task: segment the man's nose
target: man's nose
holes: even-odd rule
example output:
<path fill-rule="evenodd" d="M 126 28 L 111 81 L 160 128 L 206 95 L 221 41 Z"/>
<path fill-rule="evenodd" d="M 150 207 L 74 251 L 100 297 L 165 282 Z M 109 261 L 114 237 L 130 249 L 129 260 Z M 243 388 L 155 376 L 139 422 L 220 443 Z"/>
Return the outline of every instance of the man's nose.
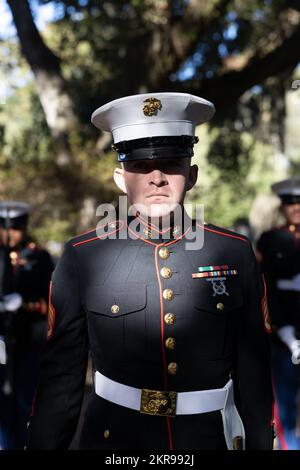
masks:
<path fill-rule="evenodd" d="M 159 186 L 167 184 L 167 180 L 166 176 L 161 170 L 157 169 L 156 169 L 152 171 L 150 175 L 150 184 L 155 184 L 153 185 Z"/>

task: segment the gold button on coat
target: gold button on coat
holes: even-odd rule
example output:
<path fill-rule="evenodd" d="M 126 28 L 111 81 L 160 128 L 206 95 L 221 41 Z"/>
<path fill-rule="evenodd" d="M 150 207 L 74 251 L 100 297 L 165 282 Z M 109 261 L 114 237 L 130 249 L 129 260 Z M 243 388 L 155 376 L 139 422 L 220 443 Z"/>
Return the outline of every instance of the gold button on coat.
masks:
<path fill-rule="evenodd" d="M 172 271 L 169 267 L 165 266 L 163 266 L 160 272 L 161 276 L 166 279 L 168 279 L 172 277 Z"/>
<path fill-rule="evenodd" d="M 169 325 L 173 325 L 175 323 L 176 319 L 176 318 L 175 314 L 171 313 L 167 313 L 166 315 L 165 313 L 164 319 L 165 323 Z"/>
<path fill-rule="evenodd" d="M 118 313 L 120 309 L 119 306 L 114 304 L 114 305 L 111 306 L 111 312 L 114 314 Z"/>
<path fill-rule="evenodd" d="M 105 430 L 104 433 L 104 438 L 108 438 L 110 433 L 109 430 Z"/>
<path fill-rule="evenodd" d="M 178 366 L 177 363 L 173 362 L 172 362 L 168 364 L 168 372 L 170 375 L 174 375 L 176 374 L 178 370 Z"/>
<path fill-rule="evenodd" d="M 225 307 L 223 303 L 219 302 L 218 304 L 217 302 L 217 309 L 221 311 L 223 311 Z"/>
<path fill-rule="evenodd" d="M 166 348 L 171 350 L 175 349 L 176 342 L 175 338 L 171 337 L 168 337 L 165 341 Z"/>
<path fill-rule="evenodd" d="M 158 253 L 160 258 L 163 259 L 167 259 L 170 255 L 170 253 L 168 249 L 169 248 L 164 247 L 160 248 L 160 249 Z"/>
<path fill-rule="evenodd" d="M 163 292 L 163 297 L 164 299 L 169 301 L 173 299 L 174 298 L 174 294 L 172 290 L 173 289 L 165 289 Z"/>

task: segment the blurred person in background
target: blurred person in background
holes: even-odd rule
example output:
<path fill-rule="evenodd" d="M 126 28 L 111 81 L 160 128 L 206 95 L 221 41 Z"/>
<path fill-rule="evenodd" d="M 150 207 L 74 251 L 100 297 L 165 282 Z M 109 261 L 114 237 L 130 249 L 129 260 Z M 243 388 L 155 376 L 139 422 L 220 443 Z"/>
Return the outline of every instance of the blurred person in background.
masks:
<path fill-rule="evenodd" d="M 10 407 L 10 397 L 6 394 L 7 378 L 6 372 L 7 356 L 7 328 L 8 324 L 7 309 L 7 298 L 11 293 L 13 289 L 13 274 L 8 251 L 6 246 L 4 246 L 0 241 L 0 450 L 7 448 L 11 439 L 12 428 L 12 423 L 9 419 L 9 414 L 7 411 Z"/>
<path fill-rule="evenodd" d="M 275 418 L 278 442 L 281 449 L 291 450 L 300 449 L 300 408 L 299 395 L 300 329 L 300 178 L 296 177 L 284 180 L 272 185 L 272 190 L 277 194 L 281 201 L 281 213 L 285 220 L 284 225 L 265 232 L 261 236 L 257 243 L 257 257 L 264 273 L 267 287 L 268 299 L 272 328 L 272 359 L 273 379 L 275 395 Z"/>
<path fill-rule="evenodd" d="M 8 449 L 23 449 L 26 443 L 27 429 L 27 423 L 29 419 L 38 373 L 40 352 L 46 338 L 47 330 L 47 320 L 49 284 L 54 265 L 48 252 L 40 247 L 29 237 L 27 232 L 29 209 L 29 205 L 23 202 L 5 201 L 0 203 L 0 240 L 2 244 L 8 250 L 13 277 L 13 288 L 22 298 L 22 304 L 13 315 L 10 327 L 10 351 L 7 364 L 9 381 L 8 392 L 12 397 L 13 406 L 10 415 L 12 430 L 12 436 L 7 445 Z"/>

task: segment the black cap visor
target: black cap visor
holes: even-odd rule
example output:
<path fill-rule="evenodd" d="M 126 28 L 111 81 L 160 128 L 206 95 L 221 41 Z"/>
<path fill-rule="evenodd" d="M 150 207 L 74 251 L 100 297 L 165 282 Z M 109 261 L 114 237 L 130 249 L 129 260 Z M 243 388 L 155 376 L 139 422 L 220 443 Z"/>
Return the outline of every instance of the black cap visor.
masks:
<path fill-rule="evenodd" d="M 28 216 L 29 215 L 25 214 L 24 215 L 17 217 L 11 218 L 7 217 L 9 218 L 0 217 L 0 227 L 4 229 L 9 229 L 22 230 L 26 229 L 27 224 L 28 220 Z"/>
<path fill-rule="evenodd" d="M 279 196 L 283 205 L 287 205 L 298 204 L 300 203 L 300 195 L 281 195 Z"/>
<path fill-rule="evenodd" d="M 193 148 L 194 143 L 198 141 L 197 137 L 181 135 L 183 136 L 152 137 L 120 142 L 113 146 L 118 153 L 118 161 L 123 162 L 138 160 L 154 160 L 172 158 L 190 158 L 194 155 Z"/>

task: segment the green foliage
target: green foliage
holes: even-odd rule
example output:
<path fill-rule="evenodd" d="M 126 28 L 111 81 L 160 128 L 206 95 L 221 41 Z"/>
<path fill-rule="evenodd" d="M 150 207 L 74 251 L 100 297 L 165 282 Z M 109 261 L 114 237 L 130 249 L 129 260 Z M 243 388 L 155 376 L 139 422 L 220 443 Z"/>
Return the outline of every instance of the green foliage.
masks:
<path fill-rule="evenodd" d="M 290 32 L 297 19 L 294 11 L 292 21 L 287 21 L 286 0 L 227 1 L 147 0 L 86 0 L 51 0 L 57 6 L 57 18 L 41 33 L 48 46 L 61 60 L 62 71 L 81 126 L 70 133 L 69 142 L 75 160 L 69 175 L 71 181 L 77 182 L 68 194 L 64 185 L 58 178 L 53 143 L 35 87 L 35 81 L 20 52 L 16 38 L 0 42 L 1 79 L 5 76 L 8 93 L 6 104 L 0 108 L 0 198 L 24 200 L 32 204 L 32 233 L 43 244 L 49 239 L 61 241 L 93 225 L 95 220 L 92 216 L 86 225 L 80 219 L 80 202 L 92 198 L 95 206 L 102 202 L 116 202 L 118 193 L 112 177 L 116 157 L 108 144 L 98 152 L 99 134 L 90 124 L 90 115 L 95 108 L 111 99 L 130 94 L 158 89 L 184 91 L 192 83 L 220 76 L 229 67 L 230 61 L 238 60 L 243 64 L 252 57 L 254 61 L 268 51 Z M 253 200 L 258 193 L 267 191 L 270 184 L 282 174 L 273 165 L 273 153 L 284 149 L 285 90 L 291 80 L 292 70 L 287 70 L 246 93 L 239 102 L 217 113 L 210 128 L 206 125 L 199 129 L 200 141 L 195 152 L 200 171 L 198 184 L 188 195 L 188 200 L 205 204 L 205 219 L 219 225 L 232 226 L 238 218 L 247 217 Z M 290 152 L 291 168 L 298 172 L 299 154 L 295 149 Z M 186 78 L 187 65 L 192 69 L 192 78 Z M 40 4 L 48 4 L 50 0 L 38 0 Z"/>
<path fill-rule="evenodd" d="M 233 226 L 237 220 L 248 217 L 254 198 L 261 193 L 267 193 L 271 184 L 278 178 L 276 169 L 273 165 L 273 150 L 271 146 L 255 140 L 251 134 L 245 132 L 237 136 L 233 131 L 233 139 L 235 158 L 231 164 L 230 152 L 226 154 L 214 154 L 213 163 L 209 162 L 212 158 L 211 150 L 220 147 L 215 143 L 223 137 L 217 129 L 209 132 L 207 127 L 204 126 L 198 130 L 199 142 L 195 148 L 195 156 L 192 162 L 199 166 L 199 175 L 197 185 L 188 195 L 188 201 L 204 205 L 204 213 L 205 221 L 229 228 Z M 243 158 L 243 154 L 237 151 L 236 140 L 240 141 L 241 149 L 246 152 L 247 158 Z M 231 148 L 230 131 L 228 131 L 226 148 Z"/>

